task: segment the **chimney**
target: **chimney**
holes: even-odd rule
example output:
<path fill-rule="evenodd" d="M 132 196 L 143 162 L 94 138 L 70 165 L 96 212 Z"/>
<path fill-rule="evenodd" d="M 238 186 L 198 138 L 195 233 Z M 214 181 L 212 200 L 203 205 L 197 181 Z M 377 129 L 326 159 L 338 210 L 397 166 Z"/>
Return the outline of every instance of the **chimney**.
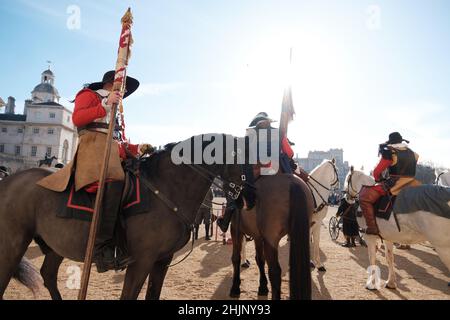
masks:
<path fill-rule="evenodd" d="M 15 98 L 10 96 L 9 98 L 8 96 L 8 101 L 6 105 L 5 113 L 8 114 L 15 114 Z"/>
<path fill-rule="evenodd" d="M 32 100 L 30 99 L 26 99 L 28 100 L 25 100 L 24 106 L 24 110 L 23 114 L 26 115 L 27 115 L 27 111 L 28 107 L 32 104 Z"/>

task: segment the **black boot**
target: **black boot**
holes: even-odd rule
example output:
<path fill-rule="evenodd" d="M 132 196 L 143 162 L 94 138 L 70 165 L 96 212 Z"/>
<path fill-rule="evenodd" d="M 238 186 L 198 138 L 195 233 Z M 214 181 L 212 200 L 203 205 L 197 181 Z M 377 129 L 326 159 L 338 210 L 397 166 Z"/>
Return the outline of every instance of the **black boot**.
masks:
<path fill-rule="evenodd" d="M 120 209 L 122 193 L 124 184 L 121 182 L 112 182 L 105 185 L 105 191 L 101 214 L 94 247 L 94 263 L 95 261 L 99 273 L 105 272 L 111 270 L 123 270 L 131 261 L 128 257 L 125 251 L 117 246 L 114 234 Z"/>
<path fill-rule="evenodd" d="M 210 235 L 209 237 L 210 225 L 208 222 L 206 225 L 205 223 L 205 240 L 209 241 L 210 239 L 211 241 Z"/>
<path fill-rule="evenodd" d="M 234 206 L 232 206 L 227 208 L 226 209 L 224 215 L 224 216 L 217 219 L 217 224 L 223 233 L 227 232 L 229 225 L 235 209 Z"/>
<path fill-rule="evenodd" d="M 200 226 L 196 225 L 194 227 L 194 240 L 198 240 L 198 237 L 199 227 Z"/>

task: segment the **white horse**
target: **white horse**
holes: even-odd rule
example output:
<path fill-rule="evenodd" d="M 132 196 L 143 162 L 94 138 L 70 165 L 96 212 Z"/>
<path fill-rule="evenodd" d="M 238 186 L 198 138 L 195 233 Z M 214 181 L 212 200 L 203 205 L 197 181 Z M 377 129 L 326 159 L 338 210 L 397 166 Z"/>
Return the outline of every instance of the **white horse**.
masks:
<path fill-rule="evenodd" d="M 447 172 L 443 172 L 438 175 L 436 180 L 436 184 L 442 186 L 446 186 L 450 187 L 450 171 L 445 171 Z"/>
<path fill-rule="evenodd" d="M 421 211 L 404 214 L 397 214 L 398 227 L 393 213 L 388 220 L 376 218 L 380 232 L 380 236 L 384 239 L 386 251 L 386 258 L 388 265 L 389 272 L 388 279 L 385 284 L 386 288 L 395 289 L 397 286 L 394 266 L 393 243 L 414 244 L 429 241 L 436 251 L 442 261 L 450 271 L 450 220 L 429 212 Z M 376 259 L 377 243 L 380 237 L 372 235 L 366 235 L 370 266 L 368 270 L 369 276 L 365 287 L 370 290 L 377 290 L 380 286 L 380 278 L 379 270 L 376 266 Z M 353 170 L 346 176 L 345 189 L 349 196 L 353 198 L 357 198 L 363 186 L 370 186 L 376 184 L 373 178 L 360 171 Z M 358 223 L 363 229 L 367 226 L 364 217 L 357 217 Z"/>
<path fill-rule="evenodd" d="M 312 218 L 311 235 L 311 240 L 312 244 L 310 248 L 311 254 L 312 266 L 318 268 L 318 271 L 325 272 L 326 270 L 320 259 L 320 229 L 324 218 L 326 217 L 329 205 L 328 200 L 333 187 L 339 183 L 339 177 L 335 162 L 335 159 L 331 160 L 325 160 L 309 174 L 309 178 L 308 185 L 312 192 L 316 203 L 316 207 Z"/>

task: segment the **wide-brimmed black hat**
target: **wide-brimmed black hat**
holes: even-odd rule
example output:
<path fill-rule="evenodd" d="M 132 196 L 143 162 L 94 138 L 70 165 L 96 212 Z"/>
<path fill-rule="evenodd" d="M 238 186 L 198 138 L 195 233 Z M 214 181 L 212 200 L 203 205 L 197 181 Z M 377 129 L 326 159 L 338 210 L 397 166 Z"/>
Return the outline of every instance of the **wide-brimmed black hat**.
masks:
<path fill-rule="evenodd" d="M 252 128 L 258 126 L 259 123 L 267 121 L 272 122 L 277 122 L 268 117 L 268 114 L 265 112 L 260 112 L 255 116 L 249 125 L 249 128 Z"/>
<path fill-rule="evenodd" d="M 114 82 L 115 75 L 115 71 L 113 70 L 105 73 L 101 82 L 96 82 L 92 83 L 87 87 L 90 89 L 95 91 L 98 90 L 102 89 L 105 84 Z M 131 77 L 127 76 L 126 81 L 126 86 L 124 95 L 123 99 L 127 97 L 137 90 L 140 84 L 139 81 Z"/>
<path fill-rule="evenodd" d="M 385 144 L 395 144 L 402 143 L 404 141 L 408 143 L 409 143 L 409 141 L 403 138 L 399 132 L 394 132 L 390 134 L 389 135 L 389 140 L 385 142 L 387 143 Z"/>

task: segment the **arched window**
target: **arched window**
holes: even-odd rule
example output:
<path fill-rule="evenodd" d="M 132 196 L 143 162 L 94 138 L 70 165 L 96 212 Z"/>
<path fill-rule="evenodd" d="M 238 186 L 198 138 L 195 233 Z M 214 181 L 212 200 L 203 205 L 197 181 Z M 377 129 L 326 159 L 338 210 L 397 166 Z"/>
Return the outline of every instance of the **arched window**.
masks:
<path fill-rule="evenodd" d="M 62 162 L 65 164 L 67 164 L 67 158 L 68 154 L 69 144 L 67 140 L 65 140 L 63 144 L 62 155 Z"/>

